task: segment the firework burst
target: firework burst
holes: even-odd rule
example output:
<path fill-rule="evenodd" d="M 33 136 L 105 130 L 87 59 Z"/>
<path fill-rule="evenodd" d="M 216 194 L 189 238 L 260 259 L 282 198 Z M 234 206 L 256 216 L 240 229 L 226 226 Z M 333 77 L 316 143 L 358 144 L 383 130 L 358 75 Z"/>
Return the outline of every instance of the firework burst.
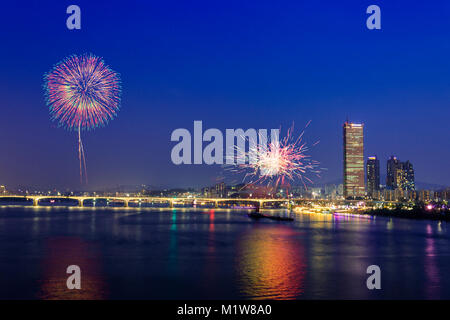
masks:
<path fill-rule="evenodd" d="M 297 180 L 301 181 L 305 185 L 314 182 L 307 176 L 311 174 L 318 176 L 320 173 L 319 162 L 312 159 L 307 153 L 309 149 L 303 139 L 304 129 L 296 139 L 293 134 L 294 126 L 288 129 L 285 137 L 279 141 L 271 141 L 270 143 L 259 145 L 255 142 L 249 141 L 249 150 L 247 151 L 236 145 L 234 148 L 237 156 L 244 160 L 245 163 L 225 167 L 227 171 L 244 174 L 244 182 L 252 184 L 264 184 L 276 188 Z M 305 126 L 306 130 L 310 122 Z M 317 141 L 313 146 L 320 142 Z"/>
<path fill-rule="evenodd" d="M 93 129 L 105 125 L 116 116 L 120 106 L 121 86 L 119 74 L 110 69 L 100 57 L 89 54 L 79 56 L 74 55 L 67 58 L 55 65 L 51 71 L 44 76 L 45 81 L 44 86 L 46 102 L 50 112 L 51 119 L 69 131 L 78 130 L 78 153 L 80 165 L 80 179 L 82 182 L 84 167 L 84 175 L 87 183 L 87 172 L 84 148 L 81 139 L 81 131 Z"/>

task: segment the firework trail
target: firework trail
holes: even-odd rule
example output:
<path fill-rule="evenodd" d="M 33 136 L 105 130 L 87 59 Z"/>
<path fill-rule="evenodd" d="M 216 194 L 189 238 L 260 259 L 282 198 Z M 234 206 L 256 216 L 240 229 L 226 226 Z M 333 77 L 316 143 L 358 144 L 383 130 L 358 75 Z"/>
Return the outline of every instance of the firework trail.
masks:
<path fill-rule="evenodd" d="M 276 188 L 280 185 L 284 185 L 297 179 L 306 187 L 306 182 L 313 183 L 311 179 L 306 176 L 309 174 L 314 174 L 318 177 L 320 173 L 319 162 L 312 159 L 307 153 L 309 149 L 307 145 L 303 140 L 304 131 L 309 125 L 311 121 L 309 121 L 299 136 L 295 138 L 293 134 L 294 126 L 290 127 L 283 139 L 274 141 L 267 144 L 257 144 L 256 141 L 249 141 L 249 150 L 243 149 L 237 143 L 234 147 L 237 158 L 241 157 L 245 163 L 238 164 L 225 167 L 225 170 L 235 173 L 244 174 L 244 182 L 251 184 L 263 184 Z M 319 141 L 316 141 L 312 146 L 318 145 Z M 245 136 L 240 138 L 247 140 Z"/>
<path fill-rule="evenodd" d="M 44 86 L 46 101 L 52 120 L 58 122 L 58 125 L 70 131 L 76 130 L 78 134 L 78 155 L 80 166 L 80 181 L 83 182 L 83 168 L 86 183 L 88 182 L 85 152 L 81 138 L 81 131 L 94 129 L 100 126 L 104 126 L 117 115 L 120 106 L 121 94 L 121 84 L 119 74 L 110 69 L 101 58 L 90 54 L 79 55 L 73 55 L 56 64 L 51 71 L 44 76 Z"/>

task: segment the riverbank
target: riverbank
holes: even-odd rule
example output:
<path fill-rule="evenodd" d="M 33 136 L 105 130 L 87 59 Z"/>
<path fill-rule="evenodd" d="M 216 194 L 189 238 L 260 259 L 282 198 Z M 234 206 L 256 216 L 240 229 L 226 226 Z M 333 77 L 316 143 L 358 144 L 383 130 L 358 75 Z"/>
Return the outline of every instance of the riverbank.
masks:
<path fill-rule="evenodd" d="M 399 218 L 411 219 L 420 220 L 429 220 L 450 221 L 450 212 L 448 209 L 442 210 L 435 210 L 437 209 L 428 210 L 424 208 L 414 208 L 409 210 L 396 208 L 397 209 L 373 209 L 369 211 L 364 212 L 364 214 L 374 216 L 392 217 Z"/>

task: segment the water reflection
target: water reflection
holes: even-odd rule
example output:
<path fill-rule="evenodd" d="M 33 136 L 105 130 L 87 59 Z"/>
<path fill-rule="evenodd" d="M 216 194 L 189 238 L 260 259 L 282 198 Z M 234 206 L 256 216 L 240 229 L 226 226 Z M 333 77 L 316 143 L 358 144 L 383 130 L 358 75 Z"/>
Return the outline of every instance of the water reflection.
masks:
<path fill-rule="evenodd" d="M 69 237 L 59 237 L 47 240 L 45 244 L 45 256 L 42 262 L 42 268 L 43 272 L 38 295 L 39 299 L 53 300 L 58 299 L 68 300 L 73 299 L 79 300 L 90 299 L 104 299 L 107 297 L 106 290 L 106 283 L 103 277 L 98 257 L 96 248 L 79 238 Z M 71 275 L 66 273 L 68 265 L 78 265 L 81 270 L 81 290 L 69 290 L 66 284 L 67 278 Z"/>
<path fill-rule="evenodd" d="M 203 287 L 207 290 L 212 284 L 216 285 L 217 277 L 217 271 L 219 268 L 217 259 L 218 259 L 216 244 L 215 233 L 215 211 L 216 210 L 212 209 L 207 212 L 208 216 L 208 231 L 206 241 L 207 241 L 207 245 L 204 264 L 203 268 L 203 272 L 205 279 Z"/>
<path fill-rule="evenodd" d="M 177 210 L 173 208 L 171 215 L 170 222 L 171 220 L 170 227 L 169 252 L 168 261 L 168 270 L 173 273 L 177 272 L 178 268 L 178 247 L 177 220 Z"/>
<path fill-rule="evenodd" d="M 295 299 L 303 293 L 304 287 L 304 279 L 306 271 L 306 264 L 302 244 L 298 237 L 300 233 L 289 227 L 277 224 L 265 225 L 255 226 L 250 230 L 245 231 L 239 240 L 238 245 L 237 264 L 238 282 L 241 294 L 246 298 L 255 299 Z"/>
<path fill-rule="evenodd" d="M 180 208 L 135 209 L 113 208 L 0 208 L 0 273 L 9 276 L 0 278 L 0 298 L 25 299 L 219 299 L 259 298 L 286 299 L 411 299 L 450 298 L 450 278 L 444 276 L 450 267 L 450 255 L 448 222 L 436 222 L 378 217 L 374 220 L 319 214 L 296 214 L 294 222 L 253 221 L 243 212 L 206 208 L 196 210 Z M 367 290 L 365 283 L 367 278 L 366 267 L 373 263 L 382 268 L 382 291 Z M 82 272 L 82 291 L 68 290 L 66 268 L 72 264 L 80 265 Z"/>
<path fill-rule="evenodd" d="M 427 280 L 425 286 L 426 297 L 429 299 L 440 299 L 440 294 L 439 290 L 440 288 L 440 279 L 439 272 L 438 268 L 436 264 L 436 255 L 435 240 L 432 228 L 429 223 L 426 228 L 426 235 L 427 233 L 425 252 L 425 271 Z"/>

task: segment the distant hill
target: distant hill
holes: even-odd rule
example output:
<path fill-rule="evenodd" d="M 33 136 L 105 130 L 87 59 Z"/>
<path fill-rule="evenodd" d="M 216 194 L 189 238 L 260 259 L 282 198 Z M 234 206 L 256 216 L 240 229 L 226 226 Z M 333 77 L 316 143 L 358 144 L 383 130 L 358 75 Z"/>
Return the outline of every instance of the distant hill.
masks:
<path fill-rule="evenodd" d="M 414 184 L 416 184 L 416 189 L 419 190 L 423 189 L 426 190 L 441 190 L 447 188 L 447 186 L 436 184 L 427 183 L 418 181 Z"/>
<path fill-rule="evenodd" d="M 415 182 L 416 188 L 418 190 L 441 190 L 447 188 L 448 186 L 437 184 L 429 183 L 418 181 Z M 332 184 L 337 185 L 342 183 L 342 179 L 333 179 L 335 180 L 325 181 L 315 181 L 314 186 L 315 187 L 323 187 L 323 186 Z M 386 176 L 381 174 L 380 178 L 380 182 L 384 185 L 386 180 Z"/>

